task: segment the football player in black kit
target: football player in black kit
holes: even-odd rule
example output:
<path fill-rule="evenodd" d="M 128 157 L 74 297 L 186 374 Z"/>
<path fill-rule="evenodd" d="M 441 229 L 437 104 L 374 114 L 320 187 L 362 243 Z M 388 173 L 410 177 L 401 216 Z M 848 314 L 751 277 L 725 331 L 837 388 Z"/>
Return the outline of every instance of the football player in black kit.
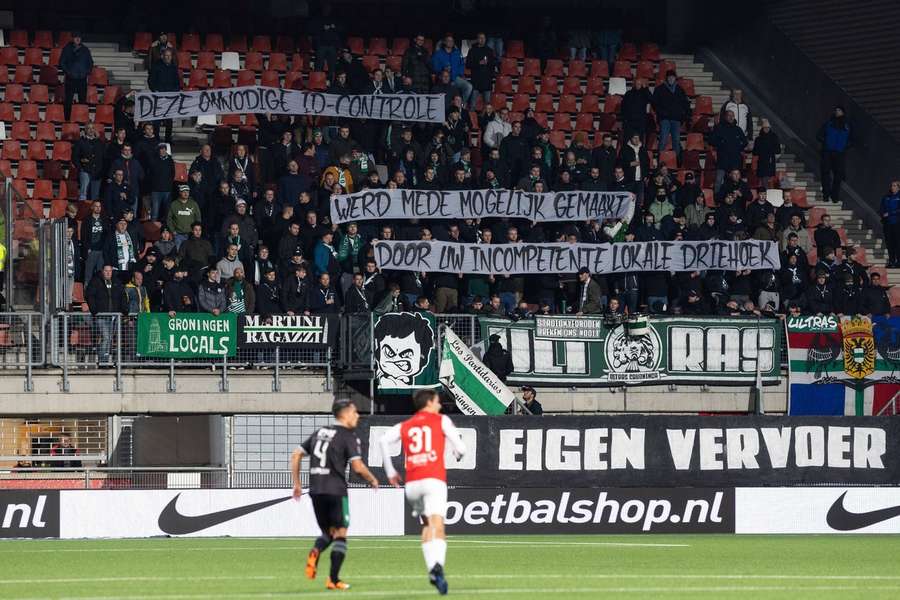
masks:
<path fill-rule="evenodd" d="M 303 456 L 310 456 L 310 494 L 317 522 L 322 533 L 316 540 L 308 556 L 306 567 L 306 577 L 315 579 L 320 554 L 331 544 L 331 570 L 325 587 L 334 590 L 348 590 L 350 585 L 340 580 L 339 573 L 347 551 L 346 535 L 349 524 L 349 511 L 346 472 L 348 462 L 353 471 L 368 482 L 373 488 L 378 488 L 378 482 L 364 464 L 361 454 L 360 441 L 353 432 L 360 418 L 356 405 L 350 401 L 338 401 L 333 405 L 334 423 L 319 429 L 291 454 L 291 469 L 294 483 L 293 496 L 298 500 L 302 493 L 300 478 L 300 464 Z"/>

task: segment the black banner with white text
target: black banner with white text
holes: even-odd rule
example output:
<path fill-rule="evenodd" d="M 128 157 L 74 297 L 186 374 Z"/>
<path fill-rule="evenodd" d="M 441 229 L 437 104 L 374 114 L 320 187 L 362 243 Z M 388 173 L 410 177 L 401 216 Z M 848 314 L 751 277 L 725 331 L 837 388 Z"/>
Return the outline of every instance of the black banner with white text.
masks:
<path fill-rule="evenodd" d="M 578 243 L 537 243 L 481 244 L 434 241 L 395 241 L 381 240 L 374 246 L 375 258 L 379 268 L 398 271 L 443 272 L 478 274 L 574 273 L 583 267 L 596 274 L 659 271 L 682 272 L 712 270 L 744 270 L 781 269 L 777 242 L 755 240 L 741 241 L 661 241 L 602 244 Z"/>
<path fill-rule="evenodd" d="M 263 113 L 336 117 L 440 123 L 445 119 L 445 96 L 441 94 L 342 95 L 259 86 L 242 86 L 230 88 L 190 91 L 166 92 L 139 91 L 135 97 L 135 121 L 139 122 L 165 119 L 180 119 L 206 115 L 253 113 Z"/>
<path fill-rule="evenodd" d="M 840 483 L 862 485 L 895 484 L 900 480 L 900 420 L 859 417 L 833 418 L 642 416 L 471 417 L 453 415 L 468 451 L 459 461 L 447 454 L 448 482 L 451 486 L 476 487 L 585 487 L 760 486 Z M 379 477 L 383 477 L 383 462 L 376 440 L 389 427 L 401 419 L 397 417 L 373 417 L 361 419 L 358 429 L 367 463 Z M 394 449 L 394 464 L 402 469 L 399 446 Z"/>

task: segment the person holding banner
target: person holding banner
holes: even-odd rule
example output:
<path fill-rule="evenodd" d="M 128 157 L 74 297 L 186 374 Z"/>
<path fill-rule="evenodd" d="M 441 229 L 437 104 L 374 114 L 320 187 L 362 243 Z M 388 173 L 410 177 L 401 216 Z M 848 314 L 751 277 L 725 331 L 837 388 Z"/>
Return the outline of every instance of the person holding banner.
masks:
<path fill-rule="evenodd" d="M 153 63 L 148 78 L 148 88 L 154 92 L 177 92 L 182 89 L 181 76 L 178 66 L 175 62 L 173 49 L 165 48 L 162 52 L 162 59 Z M 161 124 L 166 128 L 165 141 L 171 144 L 173 119 L 164 119 Z M 153 121 L 154 133 L 159 136 L 160 121 Z"/>

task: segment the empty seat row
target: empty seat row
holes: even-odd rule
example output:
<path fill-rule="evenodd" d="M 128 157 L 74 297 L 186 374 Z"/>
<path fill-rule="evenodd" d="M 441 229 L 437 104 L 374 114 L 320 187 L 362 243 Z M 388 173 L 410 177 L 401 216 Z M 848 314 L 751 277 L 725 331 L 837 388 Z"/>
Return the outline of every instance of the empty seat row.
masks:
<path fill-rule="evenodd" d="M 30 123 L 38 123 L 42 121 L 53 123 L 66 123 L 63 104 L 48 104 L 42 115 L 41 108 L 38 104 L 24 104 L 20 107 L 18 117 L 16 117 L 13 105 L 3 101 L 0 105 L 0 121 L 11 122 L 18 120 Z M 73 104 L 69 121 L 72 123 L 85 124 L 92 120 L 89 106 L 85 104 Z M 114 107 L 110 105 L 96 105 L 93 120 L 98 123 L 109 124 L 114 123 Z"/>
<path fill-rule="evenodd" d="M 4 102 L 18 104 L 38 104 L 42 105 L 51 103 L 51 89 L 55 100 L 63 100 L 62 84 L 57 84 L 50 86 L 43 84 L 30 84 L 26 93 L 26 87 L 21 84 L 8 84 L 1 90 L 0 99 Z M 102 100 L 99 88 L 92 85 L 87 88 L 86 104 L 93 106 L 102 104 L 109 105 L 114 105 L 118 99 L 121 92 L 119 86 L 108 86 L 103 89 Z"/>
<path fill-rule="evenodd" d="M 55 66 L 41 65 L 42 66 L 25 65 L 19 64 L 14 67 L 12 78 L 10 78 L 8 69 L 0 64 L 0 83 L 7 83 L 28 84 L 36 82 L 41 83 L 47 83 L 46 80 L 56 81 L 60 81 L 59 77 L 60 73 Z M 109 84 L 109 78 L 107 70 L 101 67 L 95 66 L 87 78 L 90 85 L 105 86 Z"/>

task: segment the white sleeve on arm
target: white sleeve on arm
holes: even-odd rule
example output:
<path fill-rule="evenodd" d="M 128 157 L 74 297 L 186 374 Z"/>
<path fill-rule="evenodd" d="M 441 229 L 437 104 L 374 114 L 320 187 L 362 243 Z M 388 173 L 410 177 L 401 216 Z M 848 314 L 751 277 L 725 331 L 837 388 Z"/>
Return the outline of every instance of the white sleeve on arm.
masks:
<path fill-rule="evenodd" d="M 449 442 L 457 458 L 465 455 L 466 451 L 465 443 L 463 443 L 461 435 L 451 420 L 447 415 L 442 415 L 442 427 L 445 437 Z"/>
<path fill-rule="evenodd" d="M 400 424 L 396 424 L 389 429 L 379 440 L 379 445 L 381 453 L 384 470 L 388 478 L 392 478 L 397 472 L 393 464 L 390 454 L 392 444 L 401 442 L 401 431 Z"/>

